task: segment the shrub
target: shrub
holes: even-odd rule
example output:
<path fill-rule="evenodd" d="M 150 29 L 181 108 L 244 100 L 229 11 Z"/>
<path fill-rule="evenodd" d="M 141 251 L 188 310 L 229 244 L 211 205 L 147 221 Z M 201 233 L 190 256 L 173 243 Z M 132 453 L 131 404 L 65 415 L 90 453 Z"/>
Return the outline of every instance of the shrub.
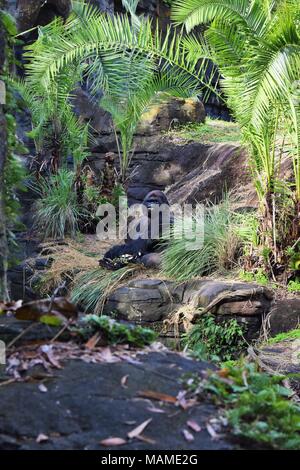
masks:
<path fill-rule="evenodd" d="M 231 203 L 227 195 L 219 205 L 211 205 L 205 210 L 204 221 L 204 242 L 201 248 L 194 250 L 187 250 L 187 239 L 179 236 L 178 232 L 181 228 L 180 220 L 174 222 L 174 237 L 169 240 L 166 248 L 163 254 L 162 265 L 163 273 L 180 281 L 194 277 L 206 275 L 215 272 L 220 272 L 231 268 L 235 265 L 237 256 L 243 247 L 252 242 L 254 236 L 253 215 L 237 214 L 231 209 Z M 190 234 L 195 233 L 195 225 L 199 227 L 200 222 L 195 215 L 191 220 L 184 220 L 185 228 L 191 226 Z"/>
<path fill-rule="evenodd" d="M 113 344 L 127 344 L 140 347 L 150 344 L 156 340 L 157 334 L 152 329 L 139 326 L 124 324 L 106 316 L 89 315 L 84 318 L 84 325 L 81 331 L 82 337 L 86 340 L 98 332 L 101 333 L 106 341 Z"/>
<path fill-rule="evenodd" d="M 200 399 L 210 397 L 210 399 L 225 408 L 224 415 L 235 436 L 254 443 L 256 449 L 259 442 L 263 447 L 278 449 L 300 449 L 300 405 L 290 400 L 293 392 L 282 385 L 284 377 L 274 376 L 260 372 L 255 364 L 244 363 L 237 366 L 228 364 L 225 368 L 216 372 L 208 371 L 204 379 L 198 377 L 194 380 L 189 379 L 189 386 Z"/>
<path fill-rule="evenodd" d="M 46 238 L 62 239 L 67 235 L 75 237 L 78 227 L 79 221 L 87 216 L 87 212 L 79 206 L 76 193 L 74 186 L 74 173 L 61 168 L 58 173 L 48 178 L 42 178 L 34 187 L 41 197 L 36 204 L 35 226 L 42 235 Z"/>
<path fill-rule="evenodd" d="M 236 319 L 217 321 L 214 315 L 210 314 L 203 315 L 197 323 L 185 336 L 183 341 L 186 347 L 191 351 L 193 355 L 202 360 L 217 359 L 222 361 L 226 360 L 230 360 L 239 356 L 245 349 L 247 345 L 243 335 L 244 334 L 244 330 L 238 323 Z"/>

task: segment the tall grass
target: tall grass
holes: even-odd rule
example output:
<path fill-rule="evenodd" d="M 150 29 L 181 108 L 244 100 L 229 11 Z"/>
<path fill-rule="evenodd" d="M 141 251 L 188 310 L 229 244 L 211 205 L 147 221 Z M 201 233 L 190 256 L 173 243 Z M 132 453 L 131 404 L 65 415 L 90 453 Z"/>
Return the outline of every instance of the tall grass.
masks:
<path fill-rule="evenodd" d="M 104 304 L 109 294 L 118 287 L 122 281 L 131 277 L 135 273 L 141 269 L 141 267 L 137 265 L 127 266 L 116 271 L 107 271 L 106 269 L 98 268 L 94 269 L 83 274 L 79 274 L 74 280 L 71 292 L 71 298 L 74 303 L 81 304 L 86 312 L 92 312 L 97 314 L 101 314 L 103 310 Z"/>
<path fill-rule="evenodd" d="M 162 256 L 162 269 L 165 274 L 179 281 L 223 271 L 232 268 L 236 263 L 237 256 L 245 245 L 255 242 L 256 234 L 256 227 L 254 215 L 238 214 L 231 209 L 231 204 L 229 198 L 225 197 L 223 201 L 218 205 L 211 205 L 206 208 L 204 218 L 204 238 L 202 247 L 195 250 L 187 250 L 187 239 L 174 236 L 168 243 L 166 248 Z M 187 223 L 192 227 L 202 222 L 195 217 Z M 175 236 L 178 229 L 181 225 L 180 221 L 175 221 L 174 230 Z"/>
<path fill-rule="evenodd" d="M 74 173 L 61 168 L 58 173 L 48 178 L 42 178 L 34 187 L 40 198 L 36 204 L 36 212 L 34 220 L 36 229 L 46 238 L 63 239 L 67 235 L 74 237 L 78 229 L 78 224 L 80 219 L 84 218 L 88 214 L 78 205 L 76 192 L 74 186 Z"/>

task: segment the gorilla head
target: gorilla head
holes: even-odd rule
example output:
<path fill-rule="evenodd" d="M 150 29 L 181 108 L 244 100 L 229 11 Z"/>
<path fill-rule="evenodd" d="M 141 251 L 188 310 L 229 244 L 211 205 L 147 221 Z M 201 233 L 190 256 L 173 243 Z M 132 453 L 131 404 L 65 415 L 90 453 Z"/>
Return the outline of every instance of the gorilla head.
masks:
<path fill-rule="evenodd" d="M 150 210 L 154 208 L 152 207 L 159 206 L 160 206 L 164 204 L 169 206 L 169 203 L 166 195 L 161 191 L 157 190 L 154 190 L 149 193 L 146 196 L 143 201 L 143 205 L 145 205 L 149 211 Z"/>
<path fill-rule="evenodd" d="M 143 201 L 143 205 L 147 208 L 147 224 L 137 222 L 137 227 L 147 227 L 147 229 L 141 228 L 139 237 L 134 240 L 129 235 L 124 245 L 116 245 L 106 252 L 102 260 L 99 261 L 100 265 L 109 269 L 118 269 L 124 266 L 130 262 L 137 262 L 142 261 L 142 257 L 159 249 L 159 237 L 151 240 L 151 218 L 156 209 L 158 209 L 158 232 L 160 237 L 162 233 L 162 218 L 159 209 L 160 206 L 169 207 L 169 203 L 167 197 L 162 191 L 154 190 L 147 194 Z M 170 211 L 168 211 L 168 226 L 173 223 L 173 217 Z M 147 230 L 146 234 L 142 230 Z"/>

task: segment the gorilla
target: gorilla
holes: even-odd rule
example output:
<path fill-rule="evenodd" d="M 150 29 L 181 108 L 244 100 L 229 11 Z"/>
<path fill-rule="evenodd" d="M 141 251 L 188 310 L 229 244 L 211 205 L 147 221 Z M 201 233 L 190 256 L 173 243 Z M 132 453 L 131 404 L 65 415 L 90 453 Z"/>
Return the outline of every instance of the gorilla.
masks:
<path fill-rule="evenodd" d="M 147 194 L 142 203 L 146 211 L 140 218 L 136 224 L 138 235 L 135 239 L 131 238 L 130 233 L 127 234 L 127 238 L 125 244 L 121 245 L 117 245 L 108 250 L 99 262 L 100 266 L 110 269 L 115 270 L 125 266 L 130 262 L 134 262 L 141 263 L 148 267 L 153 267 L 158 265 L 160 260 L 159 252 L 162 248 L 161 237 L 173 225 L 174 217 L 170 209 L 169 201 L 166 196 L 162 191 L 154 190 Z M 151 222 L 156 221 L 156 226 L 155 235 L 151 229 Z M 163 215 L 159 208 L 164 208 Z"/>

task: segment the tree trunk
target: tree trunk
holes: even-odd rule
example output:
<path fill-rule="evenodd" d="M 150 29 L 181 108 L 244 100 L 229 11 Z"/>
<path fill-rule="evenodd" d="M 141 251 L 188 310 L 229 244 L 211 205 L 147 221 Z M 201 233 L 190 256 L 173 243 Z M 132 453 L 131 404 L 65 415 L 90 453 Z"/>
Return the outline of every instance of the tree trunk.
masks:
<path fill-rule="evenodd" d="M 8 258 L 8 249 L 7 240 L 6 221 L 4 199 L 4 171 L 7 155 L 7 128 L 3 105 L 0 100 L 0 299 L 8 300 L 7 274 Z M 5 57 L 5 32 L 0 20 L 0 75 L 2 72 L 4 67 Z M 3 2 L 0 0 L 0 8 L 3 7 Z"/>

